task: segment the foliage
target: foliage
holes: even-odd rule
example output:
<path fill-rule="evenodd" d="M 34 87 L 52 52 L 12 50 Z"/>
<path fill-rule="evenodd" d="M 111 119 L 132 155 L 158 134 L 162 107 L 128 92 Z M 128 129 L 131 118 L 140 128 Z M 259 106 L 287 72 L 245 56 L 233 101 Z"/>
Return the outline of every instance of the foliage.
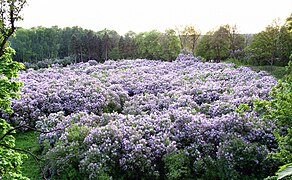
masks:
<path fill-rule="evenodd" d="M 28 179 L 21 175 L 20 166 L 22 163 L 22 159 L 26 156 L 19 153 L 15 150 L 15 138 L 10 134 L 15 133 L 12 129 L 13 129 L 4 119 L 0 118 L 0 178 L 7 179 Z M 4 50 L 4 54 L 0 58 L 0 73 L 1 77 L 0 82 L 0 110 L 9 113 L 13 112 L 10 107 L 12 98 L 19 98 L 18 92 L 22 83 L 21 83 L 12 79 L 17 76 L 17 71 L 23 67 L 23 65 L 19 63 L 12 61 L 11 56 L 15 51 L 7 46 Z"/>
<path fill-rule="evenodd" d="M 267 64 L 272 66 L 272 65 L 276 64 L 283 65 L 287 65 L 288 63 L 290 54 L 292 50 L 292 33 L 288 32 L 288 28 L 285 26 L 280 27 L 279 25 L 275 24 L 267 26 L 265 30 L 259 33 L 255 34 L 250 45 L 248 46 L 246 50 L 249 55 L 249 59 L 252 64 L 259 65 L 265 65 Z"/>
<path fill-rule="evenodd" d="M 85 147 L 83 143 L 84 139 L 88 134 L 89 129 L 85 126 L 80 126 L 74 125 L 66 130 L 66 139 L 61 139 L 53 146 L 55 146 L 53 150 L 48 152 L 44 158 L 46 163 L 44 169 L 46 173 L 51 176 L 55 176 L 59 179 L 81 179 L 85 176 L 82 172 L 78 171 L 79 167 L 79 163 L 83 158 L 83 152 Z"/>
<path fill-rule="evenodd" d="M 292 29 L 292 14 L 290 14 L 290 16 L 286 19 L 286 23 L 288 27 L 288 29 L 291 33 Z"/>
<path fill-rule="evenodd" d="M 278 179 L 282 179 L 286 177 L 288 177 L 292 175 L 292 163 L 288 164 L 287 164 L 281 167 L 280 168 L 278 172 L 277 173 L 278 175 Z"/>
<path fill-rule="evenodd" d="M 159 40 L 162 47 L 161 58 L 159 59 L 170 61 L 174 60 L 177 56 L 178 55 L 181 48 L 179 43 L 179 39 L 176 35 L 176 32 L 172 29 L 168 29 L 165 31 L 166 32 L 161 34 L 160 40 Z"/>
<path fill-rule="evenodd" d="M 237 58 L 241 56 L 242 56 L 243 52 L 244 44 L 244 37 L 237 32 L 237 30 L 236 25 L 232 27 L 228 25 L 223 25 L 225 26 L 220 26 L 217 30 L 213 32 L 209 32 L 204 36 L 202 38 L 198 43 L 197 47 L 196 48 L 196 55 L 201 56 L 209 60 L 212 59 L 216 60 L 218 62 L 229 57 L 233 58 Z"/>
<path fill-rule="evenodd" d="M 42 179 L 42 176 L 40 166 L 40 162 L 41 160 L 36 161 L 35 157 L 36 156 L 40 157 L 41 157 L 41 148 L 38 139 L 39 133 L 34 131 L 29 131 L 27 132 L 19 132 L 14 135 L 15 139 L 15 146 L 16 148 L 25 150 L 35 155 L 35 156 L 30 155 L 32 154 L 26 153 L 25 153 L 28 157 L 24 159 L 23 158 L 23 163 L 21 167 L 22 174 L 32 180 L 37 180 Z"/>
<path fill-rule="evenodd" d="M 292 32 L 289 32 L 287 27 L 286 26 L 282 26 L 279 31 L 279 33 L 277 39 L 277 51 L 278 59 L 276 63 L 283 66 L 288 65 L 289 59 L 289 57 L 292 51 Z"/>
<path fill-rule="evenodd" d="M 22 83 L 10 79 L 15 76 L 16 78 L 18 70 L 22 69 L 23 65 L 17 62 L 13 61 L 12 60 L 11 56 L 14 52 L 15 51 L 11 48 L 7 47 L 6 49 L 5 47 L 4 53 L 0 58 L 0 73 L 2 76 L 0 80 L 0 108 L 8 112 L 11 112 L 10 106 L 11 102 L 10 103 L 11 98 L 19 98 L 19 96 L 17 93 L 19 90 Z"/>
<path fill-rule="evenodd" d="M 194 26 L 190 25 L 187 26 L 178 28 L 177 27 L 178 35 L 180 40 L 180 44 L 182 49 L 186 49 L 191 52 L 193 56 L 195 52 L 195 48 L 199 38 L 201 35 L 201 34 Z"/>
<path fill-rule="evenodd" d="M 292 147 L 291 141 L 292 133 L 291 126 L 292 128 L 291 120 L 292 114 L 291 110 L 292 106 L 292 90 L 291 71 L 286 77 L 284 81 L 280 81 L 272 90 L 271 95 L 272 99 L 269 101 L 261 101 L 257 104 L 257 108 L 262 112 L 264 117 L 270 119 L 274 119 L 277 124 L 280 129 L 275 132 L 279 143 L 280 151 L 278 155 L 282 158 L 283 162 L 287 163 L 292 161 L 292 149 L 288 147 Z M 287 69 L 287 70 L 291 69 L 291 61 Z M 284 127 L 282 129 L 279 127 Z"/>
<path fill-rule="evenodd" d="M 271 65 L 273 65 L 275 59 L 276 43 L 276 38 L 278 31 L 278 27 L 274 27 L 270 26 L 271 27 L 267 27 L 266 31 L 263 31 L 257 34 L 255 34 L 251 43 L 247 50 L 247 53 L 250 54 L 250 61 L 254 64 L 259 65 L 263 65 L 267 62 L 265 61 L 271 62 Z"/>
<path fill-rule="evenodd" d="M 272 119 L 277 123 L 278 129 L 274 131 L 275 136 L 277 140 L 280 151 L 274 154 L 275 158 L 279 158 L 284 164 L 291 163 L 292 161 L 292 140 L 291 142 L 292 136 L 292 131 L 291 127 L 292 127 L 291 121 L 292 113 L 291 111 L 292 107 L 292 75 L 291 71 L 292 63 L 290 60 L 287 70 L 287 74 L 282 82 L 281 80 L 272 90 L 271 93 L 271 101 L 264 100 L 258 101 L 255 105 L 257 111 L 261 113 L 263 118 L 268 119 Z M 285 165 L 284 167 L 280 169 L 280 172 L 284 173 L 283 176 L 289 172 L 289 168 L 284 169 Z M 280 177 L 282 175 L 279 175 L 279 179 Z"/>
<path fill-rule="evenodd" d="M 154 31 L 147 32 L 143 33 L 139 33 L 136 38 L 136 43 L 138 47 L 137 52 L 138 57 L 142 58 L 151 59 L 157 59 L 170 61 L 175 59 L 178 54 L 180 50 L 179 41 L 176 35 L 174 30 L 167 30 L 164 34 L 154 30 Z"/>
<path fill-rule="evenodd" d="M 12 79 L 16 77 L 18 70 L 22 69 L 23 65 L 19 63 L 12 61 L 11 56 L 16 52 L 7 45 L 8 40 L 10 36 L 12 36 L 16 29 L 15 24 L 16 21 L 21 20 L 21 16 L 20 13 L 26 3 L 26 0 L 1 0 L 0 5 L 0 60 L 0 112 L 2 115 L 2 112 L 11 113 L 12 111 L 10 107 L 11 103 L 11 99 L 20 97 L 17 93 L 20 89 L 21 83 Z M 15 138 L 11 135 L 15 132 L 11 126 L 0 116 L 0 179 L 29 179 L 23 176 L 22 176 L 20 167 L 22 163 L 22 160 L 25 156 L 15 150 Z"/>
<path fill-rule="evenodd" d="M 191 179 L 191 169 L 192 165 L 189 156 L 184 152 L 180 152 L 176 153 L 170 153 L 165 156 L 163 160 L 165 164 L 166 178 L 169 179 L 173 180 L 180 179 Z"/>
<path fill-rule="evenodd" d="M 212 53 L 211 50 L 211 36 L 212 36 L 211 32 L 209 32 L 201 38 L 198 43 L 195 50 L 195 54 L 198 56 L 201 56 L 208 60 L 212 59 L 214 58 Z"/>
<path fill-rule="evenodd" d="M 6 53 L 5 50 L 6 45 L 7 47 L 8 38 L 12 36 L 16 29 L 15 24 L 15 22 L 20 20 L 22 19 L 21 12 L 21 11 L 26 4 L 26 0 L 1 0 L 0 5 L 0 56 L 4 55 Z"/>
<path fill-rule="evenodd" d="M 244 103 L 251 107 L 255 98 L 267 99 L 268 92 L 276 83 L 275 79 L 263 72 L 257 73 L 246 67 L 234 68 L 234 64 L 212 63 L 204 63 L 192 56 L 181 54 L 175 61 L 169 62 L 142 60 L 107 61 L 101 64 L 91 61 L 87 63 L 80 63 L 63 67 L 53 67 L 45 69 L 24 71 L 19 74 L 19 79 L 26 83 L 21 90 L 22 99 L 13 101 L 13 109 L 15 113 L 8 117 L 11 122 L 34 125 L 41 130 L 50 133 L 42 133 L 39 138 L 43 148 L 46 162 L 44 166 L 47 178 L 76 178 L 81 177 L 85 179 L 112 178 L 136 179 L 181 178 L 205 178 L 210 177 L 214 179 L 236 177 L 262 178 L 274 173 L 279 161 L 266 158 L 269 153 L 274 153 L 277 148 L 276 140 L 273 134 L 275 127 L 273 121 L 262 121 L 255 112 L 249 111 L 245 114 L 234 112 L 240 104 Z M 254 163 L 258 168 L 249 168 L 248 163 Z M 237 148 L 243 149 L 238 153 Z"/>
<path fill-rule="evenodd" d="M 0 168 L 0 178 L 7 179 L 22 179 L 24 180 L 29 179 L 21 175 L 21 169 L 20 167 L 22 163 L 22 159 L 27 157 L 24 155 L 18 152 L 14 149 L 15 145 L 15 139 L 11 134 L 16 132 L 10 130 L 13 129 L 5 120 L 0 118 Z"/>
<path fill-rule="evenodd" d="M 78 27 L 66 28 L 61 28 L 54 26 L 50 28 L 40 27 L 36 27 L 29 29 L 25 29 L 21 28 L 16 31 L 16 37 L 10 39 L 12 47 L 18 52 L 14 57 L 18 61 L 27 63 L 31 65 L 37 64 L 37 67 L 42 68 L 48 66 L 43 66 L 45 60 L 55 63 L 55 59 L 64 59 L 67 57 L 71 57 L 70 62 L 65 64 L 82 62 L 86 62 L 93 59 L 100 62 L 110 59 L 114 60 L 128 58 L 134 58 L 141 57 L 151 59 L 174 60 L 179 52 L 180 49 L 179 40 L 175 33 L 175 31 L 170 29 L 165 31 L 165 33 L 151 31 L 142 33 L 138 35 L 131 31 L 122 36 L 121 36 L 115 31 L 106 29 L 96 32 Z"/>

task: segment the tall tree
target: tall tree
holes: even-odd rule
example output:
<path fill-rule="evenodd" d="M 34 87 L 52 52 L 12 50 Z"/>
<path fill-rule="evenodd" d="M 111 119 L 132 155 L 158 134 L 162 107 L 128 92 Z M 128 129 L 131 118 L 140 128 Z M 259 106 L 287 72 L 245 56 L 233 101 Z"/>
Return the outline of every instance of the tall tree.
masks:
<path fill-rule="evenodd" d="M 105 32 L 102 39 L 103 43 L 103 56 L 105 61 L 108 60 L 109 48 L 109 37 L 108 32 Z"/>
<path fill-rule="evenodd" d="M 245 40 L 244 36 L 239 33 L 236 26 L 231 26 L 227 24 L 228 25 L 223 25 L 218 28 L 217 30 L 209 32 L 200 39 L 197 46 L 196 55 L 201 56 L 209 60 L 211 59 L 215 59 L 215 61 L 219 62 L 223 59 L 230 58 L 237 58 L 239 54 L 243 54 L 244 46 L 245 48 Z"/>
<path fill-rule="evenodd" d="M 130 31 L 126 33 L 124 39 L 124 51 L 123 51 L 125 55 L 125 58 L 129 58 L 132 59 L 136 57 L 137 49 L 136 42 L 136 38 L 137 34 L 135 32 L 131 31 Z"/>
<path fill-rule="evenodd" d="M 211 45 L 212 50 L 213 48 L 213 53 L 215 60 L 215 61 L 220 62 L 223 58 L 227 58 L 229 56 L 230 44 L 230 39 L 229 26 L 225 25 L 224 26 L 220 26 L 218 30 L 214 32 L 213 36 L 212 34 Z"/>
<path fill-rule="evenodd" d="M 75 62 L 73 63 L 77 63 L 77 60 L 79 52 L 79 46 L 78 42 L 77 35 L 73 34 L 71 37 L 70 44 L 70 48 L 71 54 L 74 58 L 74 60 Z"/>
<path fill-rule="evenodd" d="M 225 26 L 229 32 L 229 38 L 230 46 L 229 44 L 230 50 L 230 55 L 232 58 L 236 58 L 239 56 L 237 55 L 243 54 L 243 52 L 245 45 L 245 40 L 244 36 L 239 33 L 236 25 L 232 26 L 227 25 Z"/>
<path fill-rule="evenodd" d="M 185 49 L 193 53 L 194 55 L 195 51 L 195 48 L 199 38 L 201 35 L 200 31 L 195 28 L 195 26 L 191 25 L 187 25 L 189 26 L 181 27 L 177 27 L 176 29 L 178 32 L 179 37 L 180 41 L 180 42 L 182 49 Z"/>
<path fill-rule="evenodd" d="M 26 3 L 26 0 L 1 0 L 0 3 L 0 19 L 0 35 L 1 33 L 0 40 L 0 56 L 2 56 L 5 52 L 4 53 L 5 46 L 10 36 L 14 33 L 16 29 L 15 22 L 20 20 L 22 19 L 21 12 Z"/>
<path fill-rule="evenodd" d="M 213 51 L 211 45 L 211 41 L 213 32 L 209 31 L 211 32 L 207 32 L 205 36 L 204 34 L 201 39 L 199 41 L 197 45 L 195 50 L 195 54 L 198 56 L 200 56 L 208 60 L 210 60 L 214 58 L 213 53 Z"/>
<path fill-rule="evenodd" d="M 96 45 L 95 47 L 96 43 L 94 42 L 95 40 L 95 36 L 96 36 L 94 32 L 90 30 L 89 30 L 86 35 L 86 44 L 85 42 L 86 46 L 87 55 L 86 59 L 93 59 L 97 57 L 95 55 L 94 57 L 94 53 L 96 50 Z"/>
<path fill-rule="evenodd" d="M 23 65 L 12 60 L 11 56 L 14 52 L 13 48 L 8 47 L 7 42 L 10 36 L 12 36 L 16 29 L 15 22 L 21 19 L 20 13 L 26 3 L 26 0 L 0 0 L 0 17 L 1 15 L 0 24 L 0 87 L 0 110 L 8 113 L 12 111 L 10 107 L 11 103 L 11 99 L 19 97 L 18 92 L 20 88 L 21 84 L 12 78 L 17 77 L 17 73 L 19 69 L 23 68 Z M 28 179 L 22 176 L 20 167 L 22 163 L 21 159 L 23 155 L 17 152 L 15 146 L 15 138 L 11 135 L 15 132 L 13 129 L 5 120 L 0 118 L 0 179 Z"/>
<path fill-rule="evenodd" d="M 190 25 L 185 27 L 183 33 L 185 37 L 187 40 L 187 42 L 190 47 L 192 53 L 194 54 L 195 50 L 195 47 L 199 38 L 201 35 L 201 33 L 197 30 L 196 30 L 194 26 L 193 26 Z"/>
<path fill-rule="evenodd" d="M 159 40 L 159 44 L 160 44 L 162 49 L 161 54 L 160 60 L 161 59 L 169 61 L 173 60 L 177 57 L 179 53 L 181 48 L 180 45 L 179 39 L 176 35 L 176 34 L 175 30 L 171 29 L 168 29 L 164 32 L 166 33 L 161 33 L 161 36 Z"/>
<path fill-rule="evenodd" d="M 256 64 L 259 65 L 263 65 L 268 64 L 272 67 L 273 66 L 277 56 L 277 40 L 279 33 L 279 29 L 280 29 L 279 25 L 275 24 L 274 24 L 267 26 L 265 30 L 259 33 L 255 34 L 251 43 L 247 48 L 247 51 L 250 55 L 250 60 Z"/>
<path fill-rule="evenodd" d="M 160 59 L 161 49 L 162 51 L 161 46 L 159 43 L 159 38 L 161 37 L 161 33 L 155 30 L 148 32 L 139 33 L 136 38 L 136 42 L 138 47 L 138 55 L 140 58 L 155 59 Z"/>
<path fill-rule="evenodd" d="M 289 32 L 288 27 L 286 26 L 282 26 L 279 31 L 279 33 L 276 40 L 277 46 L 277 59 L 278 61 L 276 63 L 283 66 L 288 65 L 290 55 L 292 51 L 292 32 Z"/>
<path fill-rule="evenodd" d="M 120 57 L 121 59 L 125 59 L 125 41 L 123 36 L 121 36 L 119 40 L 118 48 L 120 53 Z"/>
<path fill-rule="evenodd" d="M 289 17 L 286 19 L 286 23 L 289 31 L 292 32 L 292 12 Z"/>

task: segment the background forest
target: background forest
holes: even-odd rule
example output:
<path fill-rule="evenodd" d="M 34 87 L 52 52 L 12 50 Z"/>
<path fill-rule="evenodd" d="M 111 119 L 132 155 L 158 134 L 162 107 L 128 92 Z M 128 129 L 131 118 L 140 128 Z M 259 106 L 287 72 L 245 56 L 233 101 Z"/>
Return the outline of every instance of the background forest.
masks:
<path fill-rule="evenodd" d="M 14 59 L 20 62 L 24 62 L 26 66 L 35 68 L 46 67 L 51 64 L 56 63 L 64 65 L 81 62 L 86 62 L 92 59 L 102 62 L 106 60 L 129 59 L 143 58 L 147 59 L 169 61 L 175 60 L 181 49 L 186 50 L 196 56 L 201 56 L 207 61 L 213 60 L 217 62 L 228 59 L 246 64 L 255 65 L 277 65 L 284 66 L 288 64 L 290 54 L 292 50 L 292 34 L 288 32 L 287 24 L 281 25 L 275 22 L 264 30 L 256 34 L 240 34 L 236 26 L 223 25 L 218 28 L 203 35 L 193 26 L 178 27 L 175 29 L 169 29 L 164 32 L 160 32 L 155 30 L 147 32 L 137 33 L 130 31 L 123 35 L 119 35 L 116 31 L 106 29 L 96 32 L 78 27 L 72 27 L 60 28 L 56 26 L 49 28 L 41 27 L 37 27 L 29 29 L 18 29 L 15 37 L 10 39 L 11 45 L 17 52 Z"/>

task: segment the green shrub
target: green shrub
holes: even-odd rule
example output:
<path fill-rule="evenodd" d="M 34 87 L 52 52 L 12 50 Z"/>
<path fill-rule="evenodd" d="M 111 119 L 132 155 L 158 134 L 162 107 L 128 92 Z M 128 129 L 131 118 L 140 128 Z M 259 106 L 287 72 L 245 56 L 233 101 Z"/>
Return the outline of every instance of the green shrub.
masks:
<path fill-rule="evenodd" d="M 286 69 L 287 73 L 283 81 L 279 81 L 279 82 L 272 90 L 270 94 L 272 99 L 269 101 L 265 100 L 257 101 L 255 105 L 256 110 L 261 113 L 263 118 L 268 119 L 273 119 L 276 123 L 278 125 L 278 129 L 274 133 L 278 143 L 279 148 L 279 152 L 275 153 L 274 156 L 275 158 L 279 158 L 283 164 L 287 164 L 292 162 L 292 110 L 291 112 L 292 106 L 292 61 L 290 61 Z"/>
<path fill-rule="evenodd" d="M 67 138 L 65 143 L 61 138 L 55 145 L 55 149 L 48 152 L 45 157 L 46 161 L 44 168 L 47 176 L 51 176 L 55 179 L 81 179 L 84 177 L 82 173 L 79 169 L 79 161 L 83 158 L 84 154 L 84 149 L 83 142 L 89 131 L 86 126 L 81 126 L 75 125 L 65 130 Z M 45 146 L 51 146 L 51 142 L 45 140 Z"/>
<path fill-rule="evenodd" d="M 29 178 L 27 178 L 22 176 L 21 173 L 21 169 L 20 167 L 22 163 L 22 159 L 26 157 L 26 155 L 20 153 L 14 150 L 15 144 L 15 138 L 10 134 L 15 132 L 14 130 L 10 133 L 8 133 L 12 128 L 4 119 L 0 119 L 0 179 L 21 179 L 25 180 Z"/>
<path fill-rule="evenodd" d="M 190 179 L 192 178 L 191 173 L 191 164 L 189 156 L 182 152 L 183 153 L 172 153 L 165 156 L 163 160 L 164 160 L 166 171 L 166 175 L 167 179 L 174 179 L 172 180 L 179 179 Z"/>

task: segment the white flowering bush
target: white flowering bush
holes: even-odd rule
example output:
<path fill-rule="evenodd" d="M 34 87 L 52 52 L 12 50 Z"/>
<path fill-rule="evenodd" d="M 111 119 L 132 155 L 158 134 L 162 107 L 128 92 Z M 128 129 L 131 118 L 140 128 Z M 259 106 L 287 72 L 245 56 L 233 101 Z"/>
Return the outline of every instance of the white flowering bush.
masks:
<path fill-rule="evenodd" d="M 202 178 L 219 179 L 227 179 L 262 178 L 274 173 L 277 168 L 277 161 L 269 158 L 269 154 L 277 151 L 277 145 L 273 132 L 276 127 L 274 122 L 260 118 L 258 113 L 252 110 L 254 99 L 269 99 L 268 94 L 270 90 L 276 83 L 275 79 L 263 72 L 257 73 L 246 67 L 235 68 L 233 64 L 213 63 L 204 63 L 194 57 L 187 55 L 180 55 L 175 62 L 165 62 L 140 59 L 134 60 L 108 61 L 102 64 L 90 63 L 81 63 L 63 68 L 59 67 L 37 70 L 29 70 L 20 74 L 20 79 L 25 83 L 21 91 L 22 99 L 13 101 L 13 109 L 15 113 L 10 118 L 10 122 L 23 124 L 27 123 L 49 133 L 41 133 L 39 139 L 43 146 L 46 162 L 45 167 L 47 176 L 53 179 L 157 179 L 161 178 L 172 179 Z M 244 114 L 241 104 L 245 104 Z"/>

